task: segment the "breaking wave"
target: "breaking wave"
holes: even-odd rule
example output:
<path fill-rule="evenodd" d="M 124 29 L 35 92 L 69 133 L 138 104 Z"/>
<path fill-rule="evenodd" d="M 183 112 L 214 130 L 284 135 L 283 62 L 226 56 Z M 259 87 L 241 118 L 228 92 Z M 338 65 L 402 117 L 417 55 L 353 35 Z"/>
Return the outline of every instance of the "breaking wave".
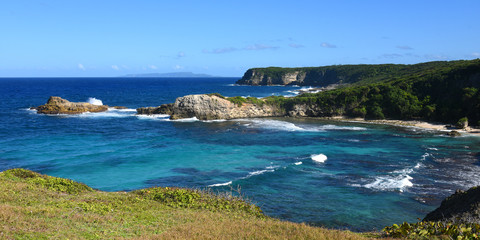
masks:
<path fill-rule="evenodd" d="M 318 163 L 323 163 L 327 160 L 327 156 L 323 154 L 314 154 L 310 156 L 312 160 Z"/>
<path fill-rule="evenodd" d="M 103 105 L 103 104 L 102 100 L 94 98 L 95 97 L 91 97 L 89 98 L 88 98 L 87 102 L 93 105 Z"/>

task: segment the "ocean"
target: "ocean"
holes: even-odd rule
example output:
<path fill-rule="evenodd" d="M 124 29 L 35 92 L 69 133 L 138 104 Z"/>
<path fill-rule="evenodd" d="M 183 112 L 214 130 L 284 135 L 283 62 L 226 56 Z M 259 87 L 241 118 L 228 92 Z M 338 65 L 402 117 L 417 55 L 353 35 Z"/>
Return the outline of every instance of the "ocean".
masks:
<path fill-rule="evenodd" d="M 193 118 L 174 121 L 169 120 L 167 115 L 137 116 L 135 108 L 174 102 L 176 97 L 192 94 L 219 93 L 225 96 L 245 96 L 264 97 L 272 95 L 294 96 L 301 88 L 296 86 L 235 86 L 235 78 L 4 78 L 0 82 L 0 171 L 12 168 L 25 168 L 45 174 L 72 179 L 103 191 L 125 191 L 156 186 L 174 186 L 238 192 L 262 208 L 266 215 L 280 219 L 320 226 L 357 231 L 379 230 L 394 223 L 415 222 L 440 205 L 441 200 L 458 189 L 466 189 L 480 184 L 480 138 L 471 136 L 447 137 L 439 132 L 415 128 L 359 123 L 348 123 L 313 119 L 275 118 L 199 121 Z M 73 101 L 89 101 L 114 106 L 124 106 L 128 109 L 76 115 L 40 115 L 28 108 L 45 104 L 50 96 L 58 96 Z"/>

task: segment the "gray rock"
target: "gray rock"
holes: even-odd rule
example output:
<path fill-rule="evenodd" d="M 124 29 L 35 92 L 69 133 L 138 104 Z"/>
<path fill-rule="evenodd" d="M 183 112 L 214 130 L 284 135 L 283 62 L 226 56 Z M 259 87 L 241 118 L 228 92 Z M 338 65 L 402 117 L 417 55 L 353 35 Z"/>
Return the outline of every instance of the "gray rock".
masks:
<path fill-rule="evenodd" d="M 172 115 L 173 105 L 172 103 L 169 104 L 163 104 L 157 107 L 147 107 L 137 108 L 137 114 L 144 115 L 163 114 Z"/>
<path fill-rule="evenodd" d="M 189 95 L 177 98 L 173 106 L 173 112 L 170 119 L 177 119 L 197 117 L 200 120 L 227 119 L 261 117 L 282 116 L 285 114 L 275 107 L 267 104 L 260 105 L 249 103 L 244 103 L 239 106 L 224 98 L 219 97 L 215 95 L 210 95 L 203 94 L 199 95 Z"/>

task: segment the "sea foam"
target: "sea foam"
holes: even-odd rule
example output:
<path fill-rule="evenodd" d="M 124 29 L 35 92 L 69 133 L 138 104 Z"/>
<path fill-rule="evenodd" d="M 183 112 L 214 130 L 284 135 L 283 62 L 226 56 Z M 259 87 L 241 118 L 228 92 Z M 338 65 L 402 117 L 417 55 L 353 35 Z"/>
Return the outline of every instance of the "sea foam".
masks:
<path fill-rule="evenodd" d="M 208 187 L 212 187 L 225 186 L 233 184 L 232 183 L 232 181 L 229 181 L 229 182 L 214 184 L 208 185 Z"/>
<path fill-rule="evenodd" d="M 102 100 L 91 97 L 89 98 L 88 98 L 87 102 L 93 105 L 103 105 L 103 104 Z"/>
<path fill-rule="evenodd" d="M 388 191 L 391 190 L 397 190 L 401 192 L 403 192 L 407 186 L 412 188 L 413 184 L 410 180 L 414 179 L 410 176 L 406 174 L 405 175 L 401 174 L 403 175 L 393 176 L 380 176 L 376 178 L 374 182 L 364 185 L 365 188 Z"/>
<path fill-rule="evenodd" d="M 323 163 L 327 160 L 327 156 L 323 154 L 314 154 L 310 156 L 312 160 L 319 163 Z"/>

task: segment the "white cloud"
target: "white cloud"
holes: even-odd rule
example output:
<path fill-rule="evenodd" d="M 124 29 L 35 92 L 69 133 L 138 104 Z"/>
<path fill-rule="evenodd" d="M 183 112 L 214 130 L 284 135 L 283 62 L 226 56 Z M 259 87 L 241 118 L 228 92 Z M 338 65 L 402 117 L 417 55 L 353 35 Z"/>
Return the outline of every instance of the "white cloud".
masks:
<path fill-rule="evenodd" d="M 405 45 L 401 46 L 396 46 L 396 48 L 403 50 L 413 50 L 413 48 L 409 46 Z"/>
<path fill-rule="evenodd" d="M 220 54 L 236 51 L 239 49 L 232 47 L 227 47 L 225 48 L 219 48 L 211 50 L 204 50 L 201 52 L 205 53 Z"/>
<path fill-rule="evenodd" d="M 289 46 L 293 48 L 302 48 L 306 46 L 300 44 L 290 43 Z"/>
<path fill-rule="evenodd" d="M 477 57 L 476 58 L 480 57 L 480 53 L 478 52 L 474 52 L 471 54 L 473 57 Z"/>
<path fill-rule="evenodd" d="M 151 69 L 155 70 L 159 68 L 158 67 L 154 65 L 149 65 L 148 68 Z"/>
<path fill-rule="evenodd" d="M 179 65 L 175 65 L 173 68 L 176 70 L 183 69 L 184 67 Z"/>
<path fill-rule="evenodd" d="M 87 70 L 86 69 L 83 64 L 79 63 L 78 66 L 79 69 L 83 71 Z"/>
<path fill-rule="evenodd" d="M 117 71 L 121 69 L 116 65 L 112 65 L 111 68 Z"/>
<path fill-rule="evenodd" d="M 321 47 L 328 48 L 337 48 L 337 46 L 326 42 L 322 42 L 321 45 Z"/>
<path fill-rule="evenodd" d="M 425 55 L 425 58 L 431 60 L 448 60 L 449 58 L 448 56 L 436 54 L 429 54 Z"/>
<path fill-rule="evenodd" d="M 278 47 L 266 45 L 260 44 L 253 44 L 255 45 L 251 45 L 244 48 L 246 50 L 259 50 L 274 49 L 278 49 Z"/>
<path fill-rule="evenodd" d="M 186 56 L 184 52 L 183 51 L 179 51 L 181 52 L 178 52 L 177 57 L 180 58 L 185 57 Z"/>
<path fill-rule="evenodd" d="M 395 53 L 388 53 L 381 55 L 381 58 L 388 58 L 390 59 L 403 57 L 403 55 Z"/>

